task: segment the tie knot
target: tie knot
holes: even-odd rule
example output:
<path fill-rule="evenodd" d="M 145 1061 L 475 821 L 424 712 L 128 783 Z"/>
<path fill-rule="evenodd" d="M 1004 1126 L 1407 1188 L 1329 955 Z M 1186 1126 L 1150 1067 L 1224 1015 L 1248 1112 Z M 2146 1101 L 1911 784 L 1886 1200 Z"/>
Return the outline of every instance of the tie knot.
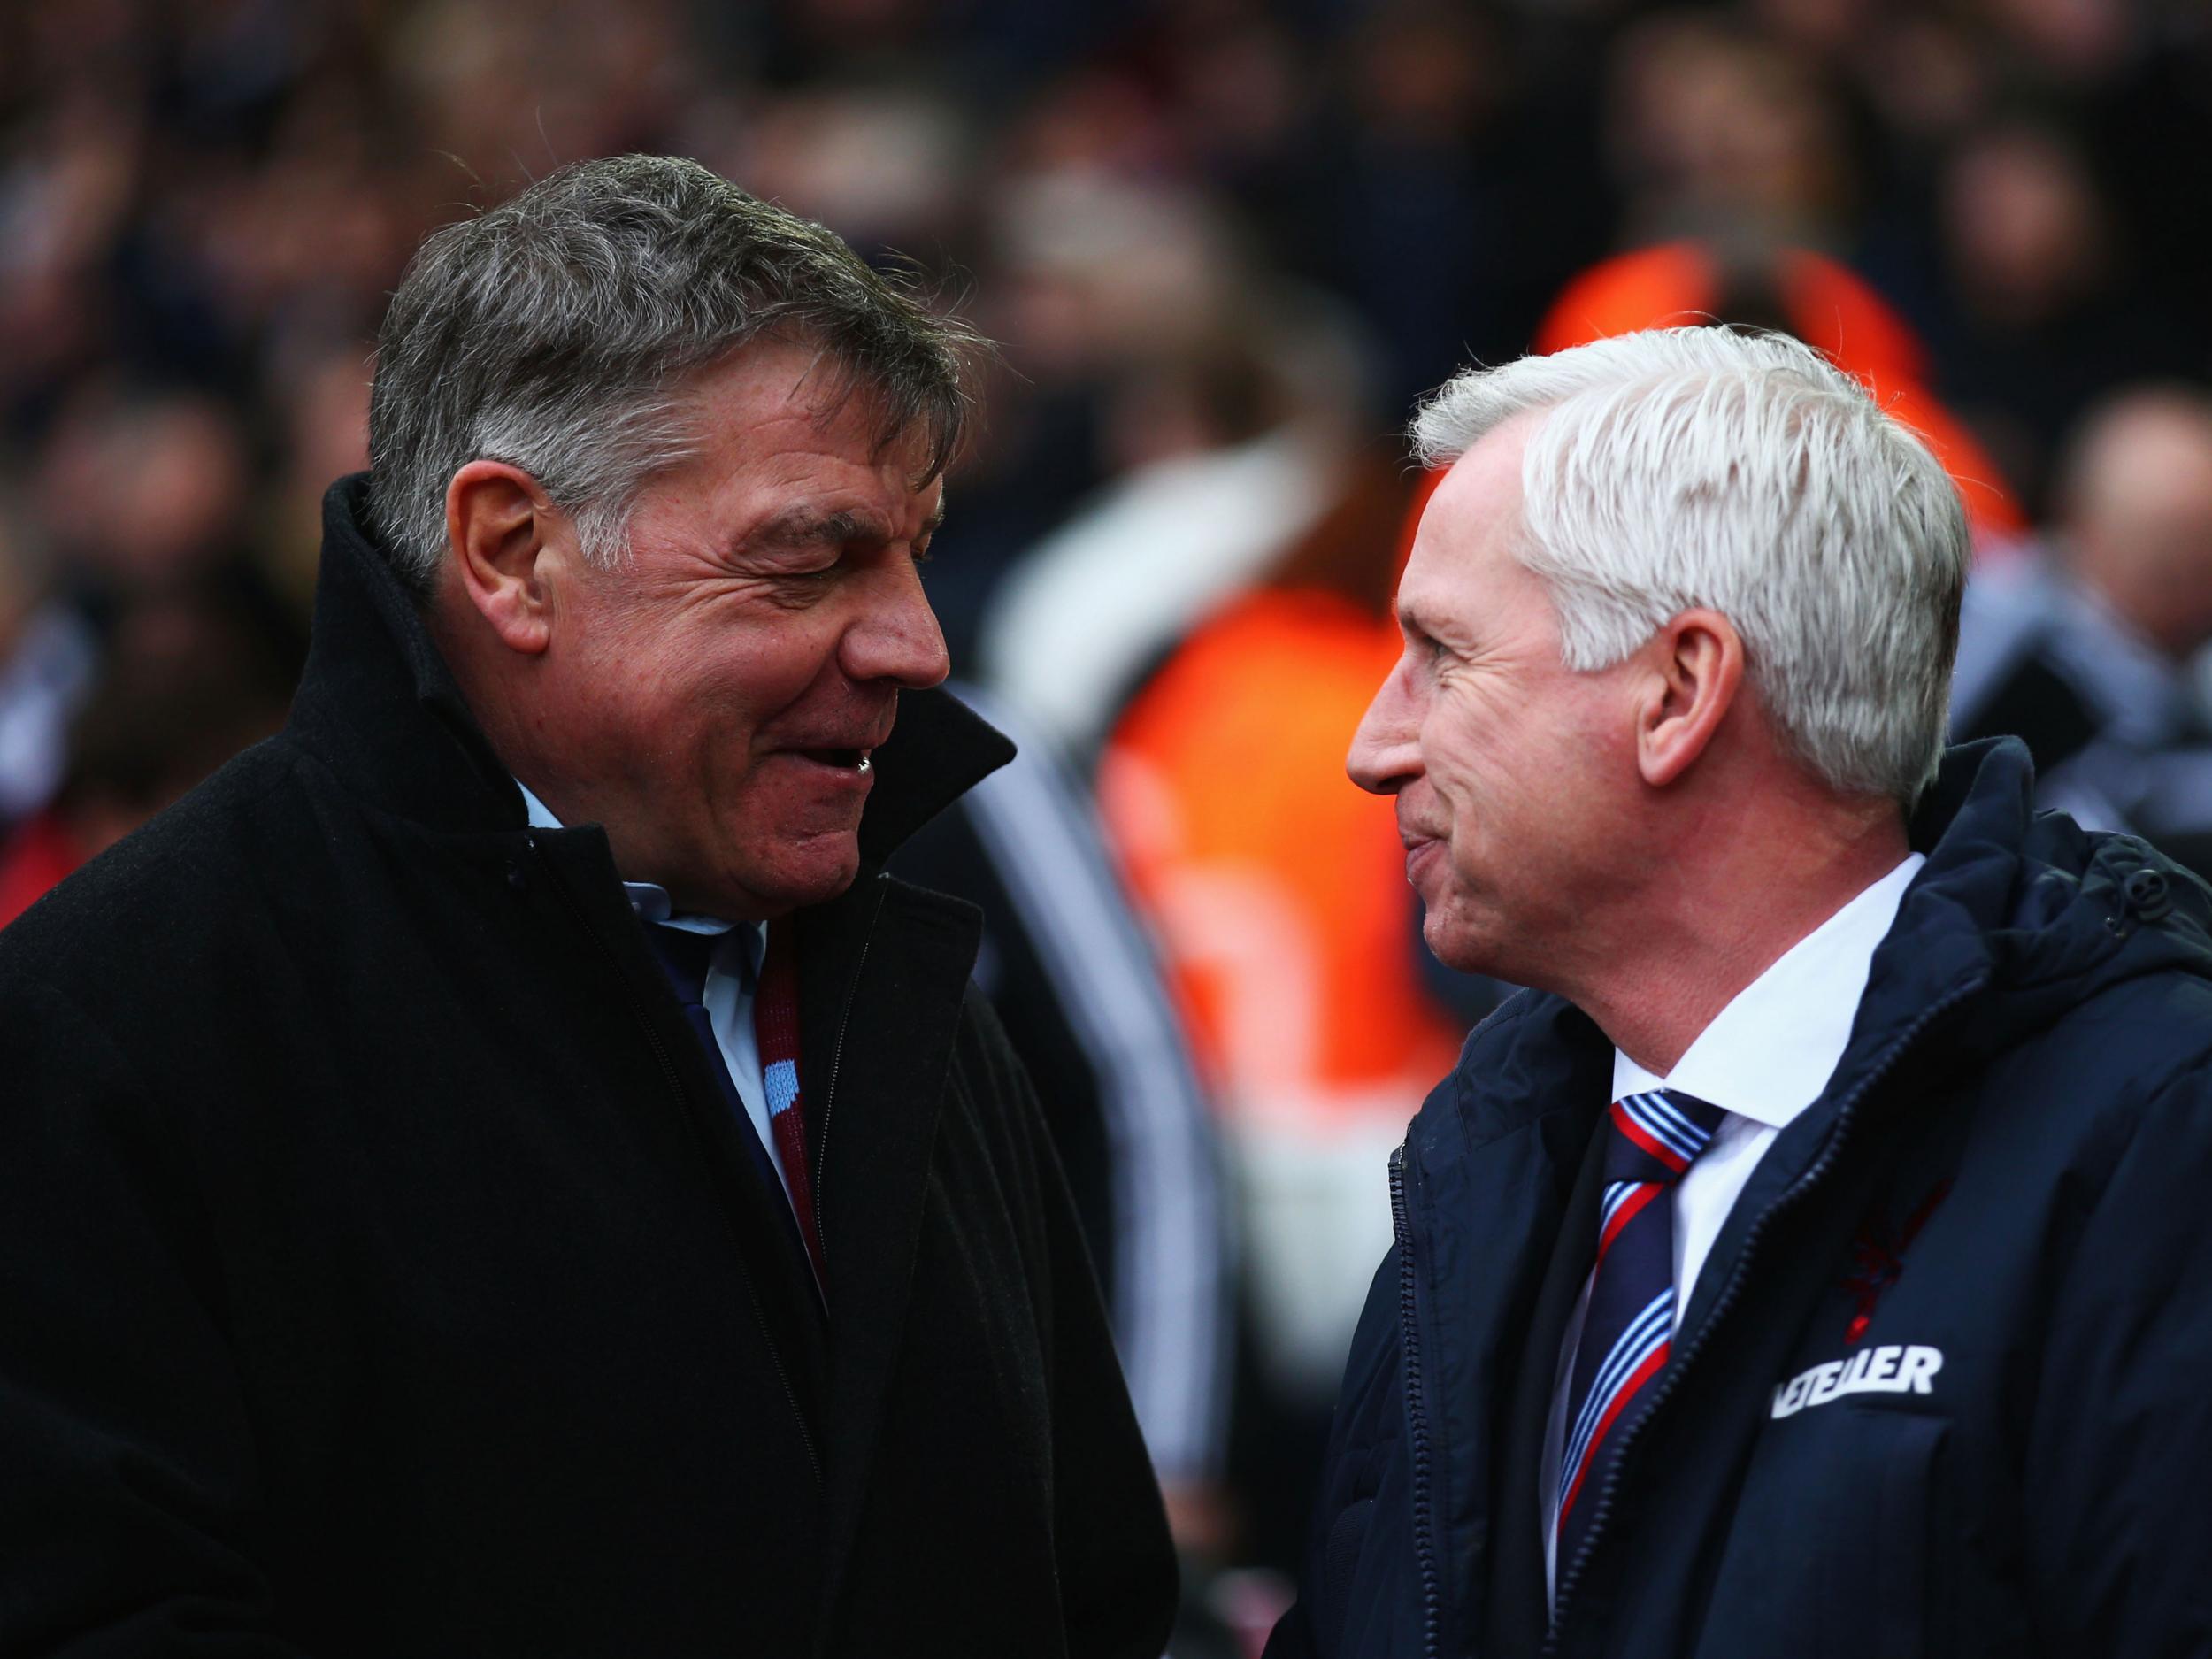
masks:
<path fill-rule="evenodd" d="M 1665 1089 L 1632 1094 L 1613 1103 L 1609 1115 L 1610 1134 L 1606 1150 L 1604 1178 L 1609 1184 L 1624 1181 L 1671 1183 L 1678 1179 L 1709 1144 L 1724 1114 L 1722 1109 L 1678 1090 Z"/>

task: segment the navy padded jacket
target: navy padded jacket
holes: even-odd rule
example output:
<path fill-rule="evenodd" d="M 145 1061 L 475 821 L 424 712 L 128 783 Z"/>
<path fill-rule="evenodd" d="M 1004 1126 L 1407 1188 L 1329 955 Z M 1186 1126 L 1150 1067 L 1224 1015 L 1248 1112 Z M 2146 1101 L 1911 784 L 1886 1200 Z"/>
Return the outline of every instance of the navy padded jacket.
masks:
<path fill-rule="evenodd" d="M 2032 812 L 2025 750 L 2006 740 L 1952 750 L 1912 829 L 1927 858 L 1875 959 L 1847 1050 L 1821 1098 L 1776 1140 L 1734 1209 L 1697 1284 L 1651 1408 L 1629 1432 L 1578 1558 L 1562 1563 L 1555 1622 L 1546 1611 L 1536 1462 L 1562 1332 L 1590 1262 L 1598 1184 L 1587 1150 L 1609 1088 L 1610 1044 L 1562 999 L 1523 993 L 1472 1033 L 1457 1068 L 1426 1100 L 1390 1171 L 1397 1232 L 1353 1341 L 1297 1605 L 1275 1632 L 1269 1657 L 1479 1655 L 1908 1659 L 1912 1656 L 2212 1653 L 2212 1511 L 2200 1487 L 2212 1452 L 2212 893 L 2141 842 Z"/>

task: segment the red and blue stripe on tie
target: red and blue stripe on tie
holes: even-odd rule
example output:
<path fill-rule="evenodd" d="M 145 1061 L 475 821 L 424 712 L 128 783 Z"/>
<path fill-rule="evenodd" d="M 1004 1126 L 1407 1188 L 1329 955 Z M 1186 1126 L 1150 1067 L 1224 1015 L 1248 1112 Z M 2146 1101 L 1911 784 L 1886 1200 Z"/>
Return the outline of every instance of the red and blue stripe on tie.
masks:
<path fill-rule="evenodd" d="M 1612 1104 L 1606 1125 L 1598 1256 L 1568 1397 L 1569 1411 L 1555 1495 L 1556 1559 L 1563 1568 L 1577 1555 L 1595 1504 L 1586 1500 L 1601 1486 L 1620 1441 L 1620 1432 L 1633 1417 L 1669 1360 L 1676 1294 L 1672 1273 L 1672 1205 L 1665 1201 L 1674 1184 L 1709 1144 L 1724 1114 L 1720 1109 L 1675 1090 L 1633 1094 Z"/>

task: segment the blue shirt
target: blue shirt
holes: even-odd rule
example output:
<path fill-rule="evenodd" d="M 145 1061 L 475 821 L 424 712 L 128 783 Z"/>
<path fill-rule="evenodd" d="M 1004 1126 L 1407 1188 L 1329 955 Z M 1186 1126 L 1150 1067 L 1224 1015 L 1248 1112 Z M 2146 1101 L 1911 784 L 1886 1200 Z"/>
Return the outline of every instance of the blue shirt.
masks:
<path fill-rule="evenodd" d="M 624 880 L 632 907 L 642 922 L 722 938 L 710 961 L 703 998 L 723 1062 L 763 1147 L 773 1148 L 755 1024 L 753 989 L 764 951 L 766 924 L 738 924 L 707 916 L 674 914 L 669 893 L 657 884 Z M 565 827 L 535 795 L 518 780 L 531 826 L 555 831 Z M 780 1158 L 770 1157 L 789 1202 L 789 1186 Z"/>

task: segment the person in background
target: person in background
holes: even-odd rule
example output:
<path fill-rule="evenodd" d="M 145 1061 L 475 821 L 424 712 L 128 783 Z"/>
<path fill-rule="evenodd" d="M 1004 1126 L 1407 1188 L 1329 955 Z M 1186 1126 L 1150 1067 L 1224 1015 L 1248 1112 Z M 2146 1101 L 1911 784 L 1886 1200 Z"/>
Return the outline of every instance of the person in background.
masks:
<path fill-rule="evenodd" d="M 2198 1651 L 2212 1640 L 2200 1574 L 2212 1534 L 2193 1473 L 2212 1452 L 2204 1190 L 2212 1178 L 2212 892 L 2142 842 L 2032 811 L 2029 757 L 2009 741 L 1944 750 L 1944 721 L 1970 540 L 1959 495 L 1931 451 L 1816 351 L 1786 337 L 1695 328 L 1629 334 L 1455 378 L 1415 418 L 1420 459 L 1450 468 L 1429 502 L 1396 597 L 1404 645 L 1351 743 L 1353 780 L 1392 799 L 1430 947 L 1446 962 L 1525 986 L 1477 1031 L 1390 1162 L 1394 1232 L 1348 1363 L 1298 1603 L 1270 1640 L 1273 1659 L 1430 1653 L 1753 1655 L 1817 1652 L 1845 1638 L 1952 1656 Z"/>
<path fill-rule="evenodd" d="M 142 603 L 119 618 L 106 649 L 104 665 L 67 729 L 62 780 L 51 800 L 0 840 L 0 926 L 4 926 L 62 879 L 175 802 L 241 749 L 274 732 L 283 722 L 288 687 L 265 665 L 263 654 L 239 637 L 242 623 L 229 609 L 204 600 L 181 597 Z"/>
<path fill-rule="evenodd" d="M 1967 591 L 1953 703 L 1954 733 L 1962 739 L 2008 733 L 2024 740 L 2036 762 L 2039 803 L 2065 810 L 2087 827 L 2139 832 L 2200 872 L 2212 872 L 2212 728 L 2208 728 L 2193 660 L 2212 637 L 2212 397 L 2184 385 L 2154 385 L 2124 390 L 2092 412 L 2069 446 L 2060 473 L 2056 521 L 2034 555 L 1982 571 Z"/>
<path fill-rule="evenodd" d="M 2167 304 L 2157 281 L 2130 257 L 2132 237 L 2114 222 L 2116 200 L 2100 193 L 2085 145 L 2062 126 L 2009 115 L 1988 119 L 1961 137 L 1945 159 L 1935 193 L 1935 243 L 1943 279 L 1939 310 L 1930 319 L 1934 371 L 1955 411 L 1974 426 L 2008 476 L 2049 485 L 2060 478 L 2062 442 L 2112 389 L 2177 370 L 2202 373 L 2204 358 L 2188 346 L 2204 329 L 2194 296 L 2178 310 Z M 2040 514 L 2053 498 L 2039 488 L 2026 497 Z M 2183 211 L 2179 188 L 2159 216 Z M 2170 182 L 2180 185 L 2179 157 Z"/>
<path fill-rule="evenodd" d="M 56 594 L 46 550 L 34 539 L 27 517 L 11 491 L 0 490 L 0 836 L 36 816 L 50 803 L 67 772 L 69 725 L 97 679 L 99 637 L 78 609 Z"/>
<path fill-rule="evenodd" d="M 1579 274 L 1563 288 L 1538 328 L 1532 349 L 1548 354 L 1617 334 L 1705 322 L 1774 329 L 1805 341 L 1863 384 L 1892 416 L 1913 430 L 1941 460 L 1963 498 L 1978 551 L 2009 549 L 2027 527 L 2019 503 L 1973 434 L 1929 391 L 1927 348 L 1904 319 L 1871 288 L 1839 261 L 1809 250 L 1753 237 L 1665 242 L 1608 258 Z"/>
<path fill-rule="evenodd" d="M 83 868 L 0 934 L 0 1649 L 133 1655 L 1010 1654 L 1156 1659 L 1176 1602 L 1171 1543 L 1073 1213 L 1029 1083 L 970 977 L 979 927 L 973 908 L 885 876 L 886 856 L 1011 747 L 940 692 L 945 649 L 918 576 L 964 414 L 970 334 L 876 274 L 833 236 L 687 161 L 632 156 L 576 164 L 426 242 L 395 295 L 380 340 L 366 472 L 329 491 L 311 657 L 285 731 Z"/>

